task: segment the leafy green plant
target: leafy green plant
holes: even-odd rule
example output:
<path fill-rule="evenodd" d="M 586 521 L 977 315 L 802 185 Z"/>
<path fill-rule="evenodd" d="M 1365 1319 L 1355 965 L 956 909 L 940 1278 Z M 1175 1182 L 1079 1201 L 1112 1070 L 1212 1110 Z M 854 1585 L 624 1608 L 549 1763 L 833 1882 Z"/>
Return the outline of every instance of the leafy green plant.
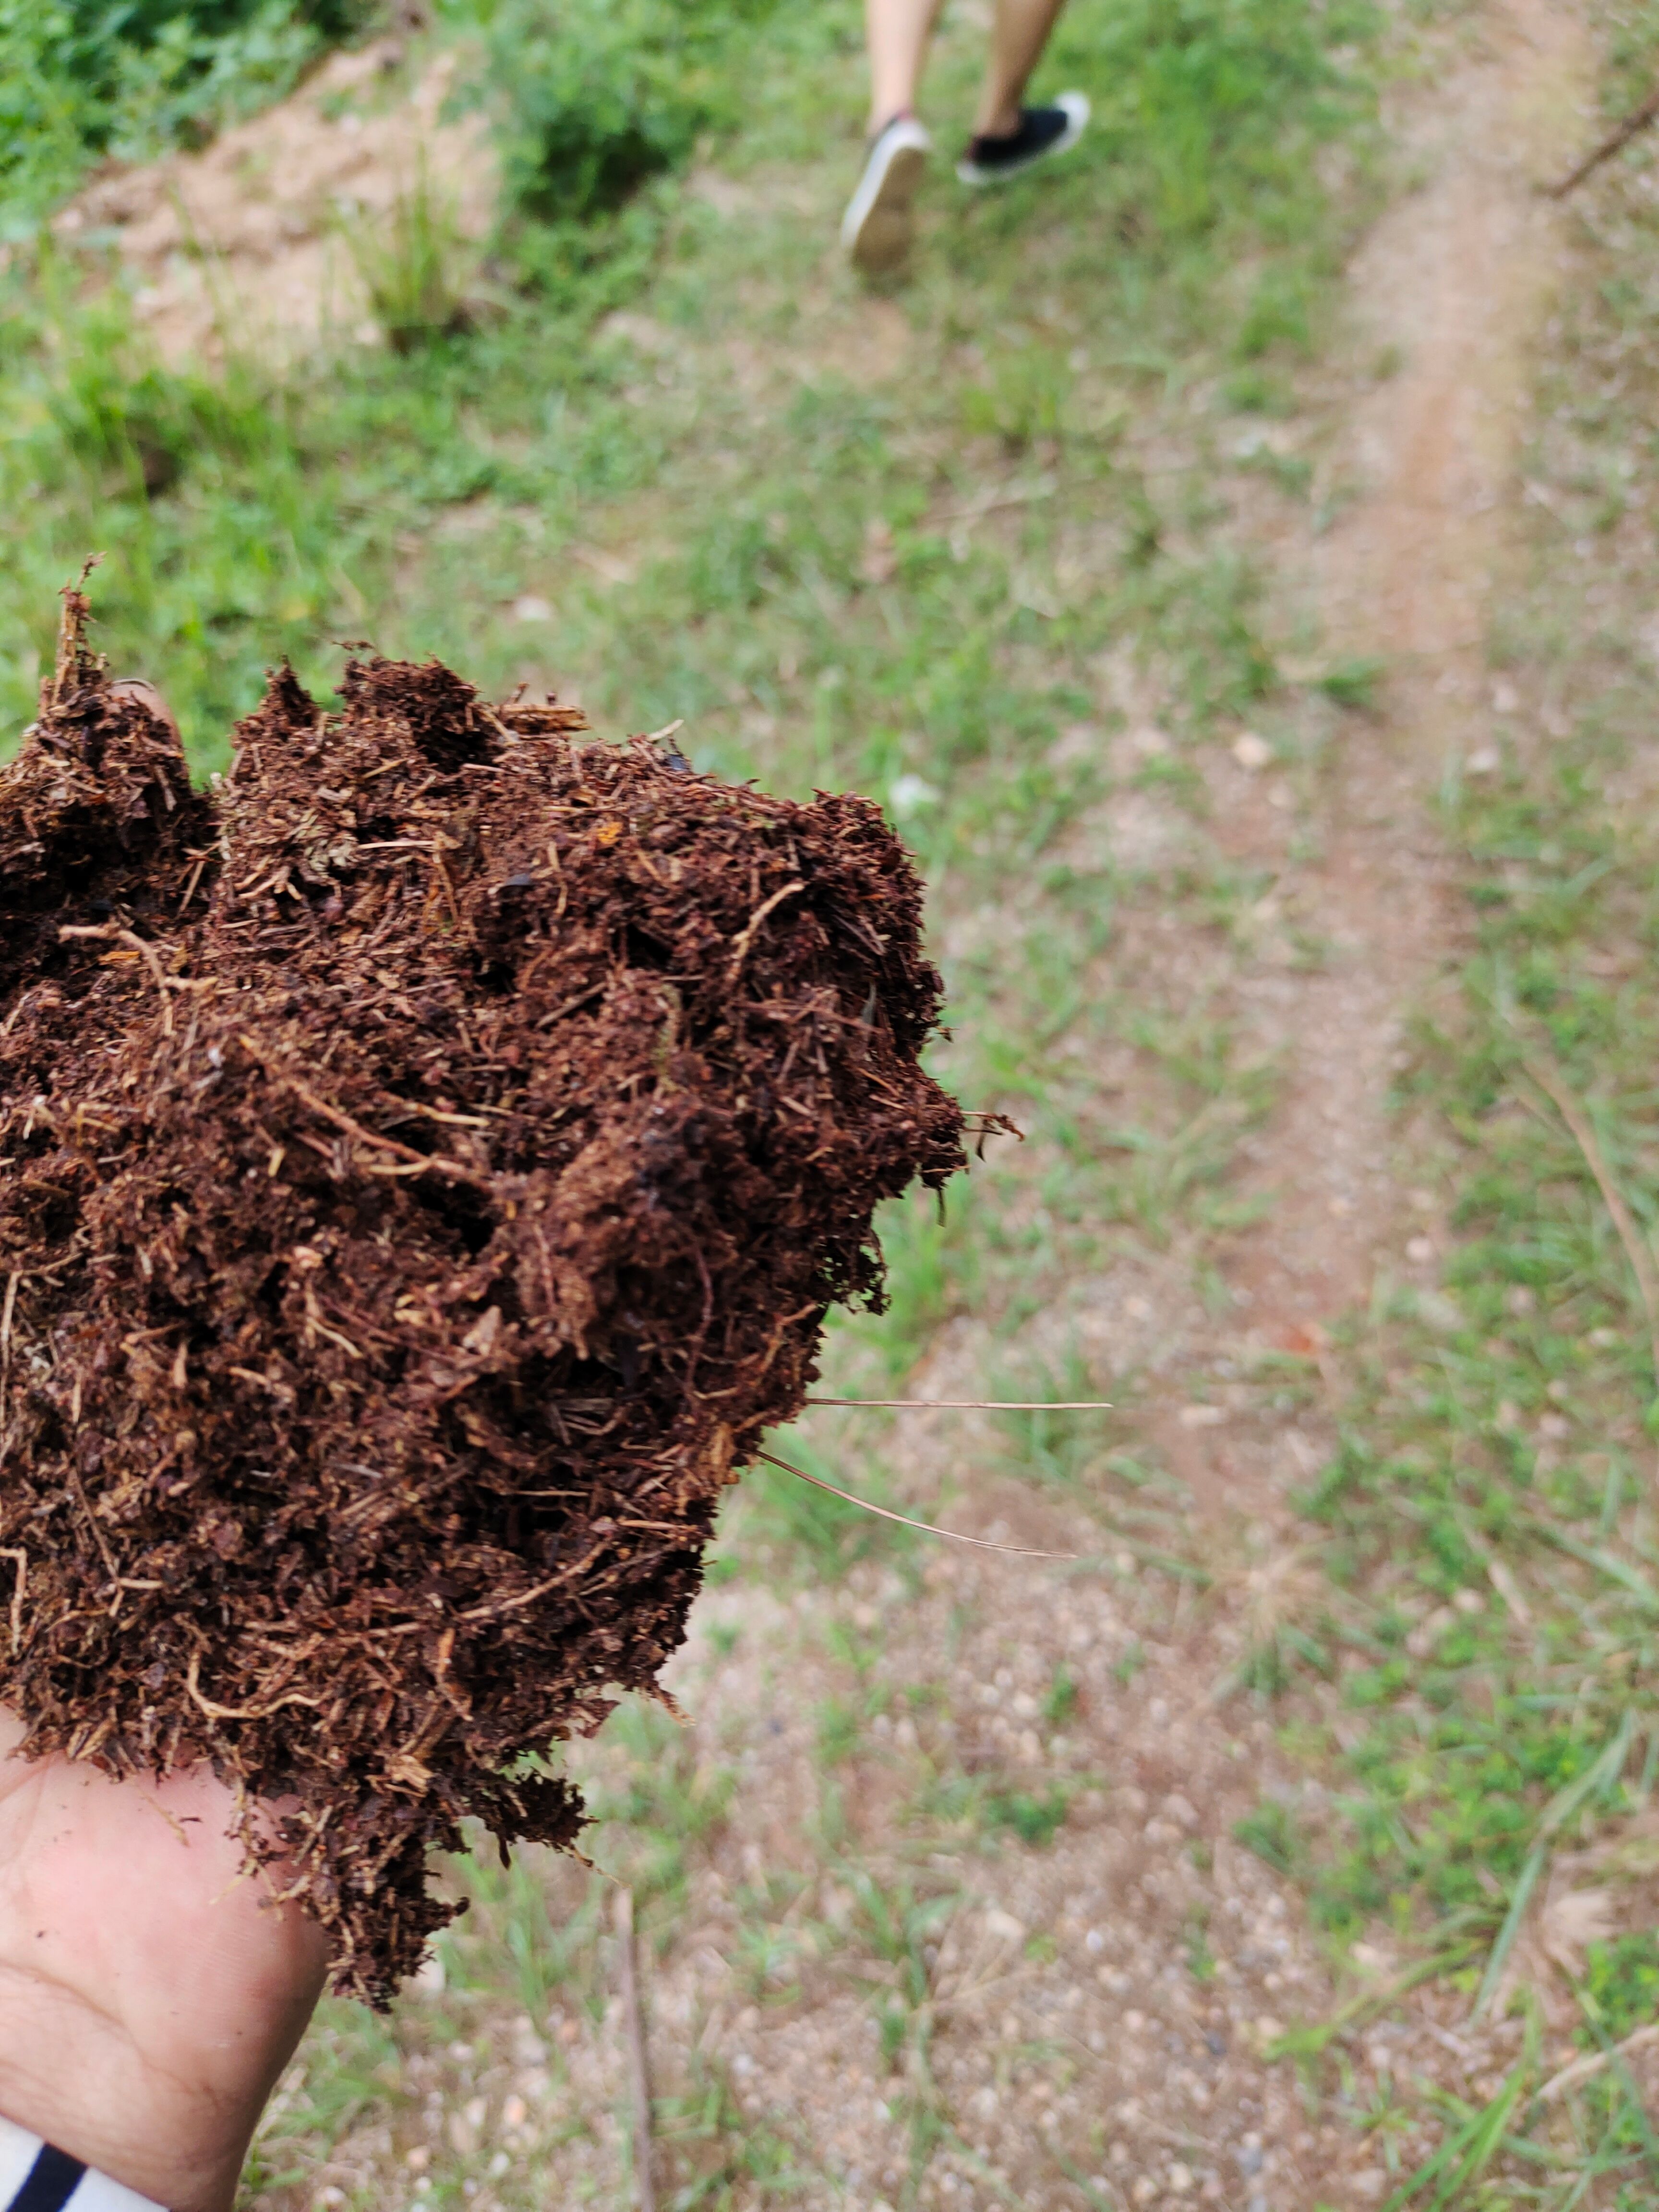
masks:
<path fill-rule="evenodd" d="M 616 210 L 649 178 L 686 163 L 702 131 L 731 122 L 737 112 L 737 77 L 731 65 L 735 38 L 770 11 L 769 0 L 756 0 L 747 8 L 702 0 L 501 0 L 488 27 L 489 90 L 504 121 L 503 155 L 509 192 L 520 206 L 544 221 L 579 222 Z"/>
<path fill-rule="evenodd" d="M 243 465 L 282 433 L 269 421 L 270 399 L 237 362 L 216 377 L 165 368 L 131 323 L 119 295 L 106 295 L 55 328 L 54 374 L 44 392 L 45 447 L 57 441 L 95 496 L 153 498 L 173 489 L 195 456 L 208 455 Z"/>
<path fill-rule="evenodd" d="M 23 229 L 73 183 L 87 161 L 106 152 L 142 159 L 173 144 L 197 142 L 218 125 L 285 91 L 325 46 L 359 27 L 368 10 L 356 0 L 59 0 L 41 7 L 31 0 L 0 0 L 0 231 Z"/>

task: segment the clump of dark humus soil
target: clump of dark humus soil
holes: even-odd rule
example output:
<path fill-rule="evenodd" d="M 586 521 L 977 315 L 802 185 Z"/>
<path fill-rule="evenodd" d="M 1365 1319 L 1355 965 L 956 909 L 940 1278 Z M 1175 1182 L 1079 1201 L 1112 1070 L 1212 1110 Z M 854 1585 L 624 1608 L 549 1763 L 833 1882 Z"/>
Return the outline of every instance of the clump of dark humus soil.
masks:
<path fill-rule="evenodd" d="M 500 1838 L 569 1842 L 582 1818 L 576 1793 L 533 1755 L 599 1726 L 616 1686 L 648 1689 L 682 1636 L 719 1497 L 772 1425 L 800 1408 L 830 1304 L 880 1295 L 872 1208 L 917 1178 L 937 1188 L 963 1163 L 961 1113 L 917 1064 L 939 1009 L 939 981 L 920 951 L 920 884 L 875 806 L 854 796 L 793 804 L 698 775 L 657 744 L 588 743 L 573 710 L 488 703 L 446 666 L 354 659 L 331 714 L 283 669 L 239 732 L 234 767 L 210 796 L 191 790 L 175 734 L 87 649 L 85 599 L 74 592 L 40 718 L 0 781 L 0 1694 L 27 1722 L 29 1754 L 61 1751 L 120 1775 L 206 1759 L 241 1790 L 245 1845 L 329 1930 L 339 1988 L 383 2002 L 449 1910 L 427 1893 L 427 1858 L 473 1815 Z"/>

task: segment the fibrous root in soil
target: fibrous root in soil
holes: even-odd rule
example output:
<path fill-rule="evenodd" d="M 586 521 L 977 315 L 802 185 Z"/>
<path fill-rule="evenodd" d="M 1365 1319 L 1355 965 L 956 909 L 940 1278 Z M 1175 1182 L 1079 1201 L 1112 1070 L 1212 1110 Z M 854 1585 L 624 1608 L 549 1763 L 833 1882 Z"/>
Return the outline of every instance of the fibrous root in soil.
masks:
<path fill-rule="evenodd" d="M 27 1723 L 27 1756 L 60 1751 L 121 1775 L 207 1760 L 235 1787 L 247 1855 L 329 1930 L 339 1988 L 383 2003 L 451 1910 L 427 1891 L 428 1857 L 475 1817 L 501 1840 L 571 1841 L 581 1808 L 545 1754 L 600 1724 L 617 1687 L 648 1690 L 683 1634 L 718 1500 L 771 1425 L 799 1410 L 831 1304 L 880 1298 L 872 1208 L 918 1177 L 936 1188 L 963 1163 L 961 1113 L 918 1064 L 941 994 L 921 950 L 919 880 L 874 805 L 853 796 L 793 804 L 694 773 L 672 749 L 586 741 L 580 714 L 552 704 L 492 706 L 444 665 L 352 659 L 331 714 L 279 670 L 211 793 L 192 789 L 175 732 L 90 652 L 76 590 L 38 719 L 0 782 L 0 1695 Z"/>

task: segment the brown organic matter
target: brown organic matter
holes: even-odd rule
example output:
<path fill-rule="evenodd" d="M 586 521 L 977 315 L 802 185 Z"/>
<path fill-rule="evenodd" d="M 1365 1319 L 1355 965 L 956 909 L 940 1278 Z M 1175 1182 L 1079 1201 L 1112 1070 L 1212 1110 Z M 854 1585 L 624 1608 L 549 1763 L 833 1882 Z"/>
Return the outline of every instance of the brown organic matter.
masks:
<path fill-rule="evenodd" d="M 961 1112 L 918 1065 L 939 1009 L 939 979 L 921 955 L 919 880 L 873 805 L 852 796 L 797 805 L 700 775 L 651 742 L 587 743 L 571 709 L 488 703 L 441 665 L 352 660 L 333 714 L 279 671 L 213 794 L 192 792 L 176 738 L 140 690 L 114 687 L 84 642 L 85 599 L 70 592 L 58 665 L 18 759 L 0 775 L 0 1695 L 25 1718 L 30 1754 L 62 1751 L 121 1774 L 207 1759 L 237 1787 L 246 1849 L 330 1931 L 338 1988 L 383 2002 L 450 1909 L 426 1893 L 427 1855 L 475 1816 L 501 1840 L 573 1838 L 580 1802 L 537 1754 L 599 1725 L 616 1686 L 648 1690 L 684 1631 L 720 1492 L 804 1400 L 830 1304 L 881 1295 L 872 1209 L 917 1177 L 936 1188 L 963 1163 Z"/>

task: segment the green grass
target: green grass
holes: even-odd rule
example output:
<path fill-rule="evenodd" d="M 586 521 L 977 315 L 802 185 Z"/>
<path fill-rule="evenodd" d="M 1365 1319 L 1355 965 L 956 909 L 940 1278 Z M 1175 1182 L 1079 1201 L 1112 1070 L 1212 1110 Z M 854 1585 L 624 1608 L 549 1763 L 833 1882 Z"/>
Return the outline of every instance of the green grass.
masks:
<path fill-rule="evenodd" d="M 1659 826 L 1650 788 L 1652 532 L 1637 523 L 1659 489 L 1648 421 L 1659 377 L 1651 313 L 1659 234 L 1645 199 L 1614 183 L 1585 218 L 1586 277 L 1566 301 L 1543 370 L 1536 444 L 1522 472 L 1544 495 L 1528 508 L 1534 575 L 1498 614 L 1490 655 L 1523 708 L 1494 773 L 1449 768 L 1439 803 L 1461 874 L 1469 949 L 1455 982 L 1418 1021 L 1397 1101 L 1454 1237 L 1434 1295 L 1385 1282 L 1346 1334 L 1340 1447 L 1301 1500 L 1324 1534 L 1324 1613 L 1254 1662 L 1256 1695 L 1285 1698 L 1285 1737 L 1332 1784 L 1323 1811 L 1265 1804 L 1236 1832 L 1266 1863 L 1302 1884 L 1334 1951 L 1376 1929 L 1423 1957 L 1444 1949 L 1447 1980 L 1478 2015 L 1496 2006 L 1508 1963 L 1558 1855 L 1594 1848 L 1648 1805 L 1659 1759 L 1659 1538 L 1652 1494 L 1659 1407 L 1644 1290 L 1659 1221 L 1659 1110 L 1653 963 L 1659 950 Z M 1387 2199 L 1389 2205 L 1647 2204 L 1659 2175 L 1659 2154 L 1629 2075 L 1613 2065 L 1563 2111 L 1531 2101 L 1548 2068 L 1531 2056 L 1482 2104 L 1447 2103 L 1438 2148 Z M 1640 1929 L 1591 1947 L 1577 1993 L 1584 2047 L 1607 2049 L 1659 2007 L 1653 1933 Z M 1610 1882 L 1617 1915 L 1633 1905 L 1610 1843 L 1577 1880 Z M 1612 58 L 1617 82 L 1638 32 L 1652 49 L 1647 15 L 1627 24 Z M 1602 1183 L 1610 1181 L 1638 1246 L 1633 1263 Z M 1506 2002 L 1535 2021 L 1524 1978 Z"/>
<path fill-rule="evenodd" d="M 0 750 L 29 719 L 62 582 L 95 549 L 100 643 L 167 686 L 199 774 L 221 767 L 266 665 L 285 653 L 325 693 L 345 636 L 449 659 L 486 685 L 576 688 L 606 735 L 686 720 L 682 742 L 699 764 L 793 793 L 854 785 L 889 803 L 927 873 L 955 1030 L 937 1066 L 969 1103 L 1011 1112 L 1026 1134 L 946 1194 L 884 1211 L 887 1310 L 836 1322 L 825 1370 L 848 1394 L 901 1395 L 927 1354 L 971 1321 L 1018 1395 L 1118 1398 L 1112 1415 L 1040 1414 L 969 1431 L 956 1471 L 1022 1491 L 1200 1592 L 1187 1495 L 1134 1431 L 1144 1375 L 1105 1381 L 1069 1330 L 1073 1290 L 1120 1264 L 1164 1267 L 1214 1291 L 1214 1253 L 1251 1215 L 1235 1189 L 1239 1149 L 1273 1109 L 1278 1071 L 1251 1060 L 1227 997 L 1262 892 L 1223 853 L 1198 763 L 1248 712 L 1297 763 L 1370 696 L 1368 671 L 1335 670 L 1323 691 L 1281 683 L 1267 593 L 1219 492 L 1241 409 L 1289 410 L 1326 340 L 1344 249 L 1371 205 L 1379 21 L 1368 8 L 1290 0 L 1073 0 L 1041 84 L 1085 84 L 1098 120 L 1068 167 L 1033 187 L 973 200 L 933 183 L 911 283 L 870 306 L 825 250 L 858 157 L 862 61 L 853 0 L 781 0 L 744 27 L 740 76 L 711 87 L 701 152 L 681 133 L 630 198 L 579 224 L 516 210 L 493 250 L 491 312 L 459 328 L 432 229 L 413 210 L 386 289 L 413 308 L 404 350 L 358 349 L 283 384 L 239 355 L 211 381 L 150 358 L 117 284 L 94 297 L 97 255 L 35 244 L 1 275 Z M 710 1578 L 825 1608 L 800 1735 L 811 1790 L 782 1866 L 747 1781 L 753 1741 L 701 1760 L 664 1711 L 632 1699 L 571 1763 L 590 1777 L 596 1867 L 477 1852 L 450 1872 L 469 1910 L 440 1940 L 443 1996 L 411 1995 L 390 2030 L 331 2008 L 290 2076 L 250 2179 L 286 2204 L 352 2136 L 410 2128 L 428 2098 L 462 2115 L 529 2020 L 546 2046 L 529 2068 L 559 2083 L 615 1986 L 603 1877 L 635 1887 L 645 1950 L 680 1936 L 717 1863 L 731 1911 L 714 1935 L 757 2011 L 854 1959 L 880 1967 L 861 1995 L 904 2126 L 909 2191 L 944 2144 L 972 2166 L 934 2069 L 936 1947 L 972 1881 L 1061 1851 L 1083 1776 L 967 1763 L 948 1740 L 947 1650 L 916 1680 L 890 1680 L 872 1603 L 913 1601 L 929 1545 L 775 1470 L 757 1471 L 723 1517 Z M 825 2182 L 704 2051 L 690 2022 L 658 2111 L 677 2205 L 779 2203 Z M 884 1416 L 808 1420 L 780 1450 L 858 1496 L 945 1520 L 951 1497 L 919 1498 Z M 463 2129 L 433 2138 L 429 2202 L 459 2206 L 468 2184 L 529 2203 Z M 943 34 L 928 96 L 942 119 L 969 110 L 978 46 L 959 23 Z M 1060 1667 L 1036 1686 L 1035 1722 L 1062 1732 L 1079 1717 L 1078 1682 Z M 602 2148 L 572 2123 L 573 2202 L 601 2189 Z M 732 1629 L 705 1647 L 711 1669 L 768 1663 Z M 1131 726 L 1155 717 L 1167 750 L 1125 757 Z M 820 1880 L 849 1900 L 839 1929 L 816 1917 Z M 1172 969 L 1164 921 L 1214 981 Z M 713 164 L 738 213 L 700 188 L 694 162 Z M 878 1848 L 866 1805 L 881 1787 L 892 1799 Z M 1201 1979 L 1209 1952 L 1195 1922 L 1182 1954 Z M 1294 471 L 1250 495 L 1302 501 Z M 1158 832 L 1139 846 L 1115 826 L 1123 810 Z M 904 361 L 872 371 L 878 337 Z"/>

